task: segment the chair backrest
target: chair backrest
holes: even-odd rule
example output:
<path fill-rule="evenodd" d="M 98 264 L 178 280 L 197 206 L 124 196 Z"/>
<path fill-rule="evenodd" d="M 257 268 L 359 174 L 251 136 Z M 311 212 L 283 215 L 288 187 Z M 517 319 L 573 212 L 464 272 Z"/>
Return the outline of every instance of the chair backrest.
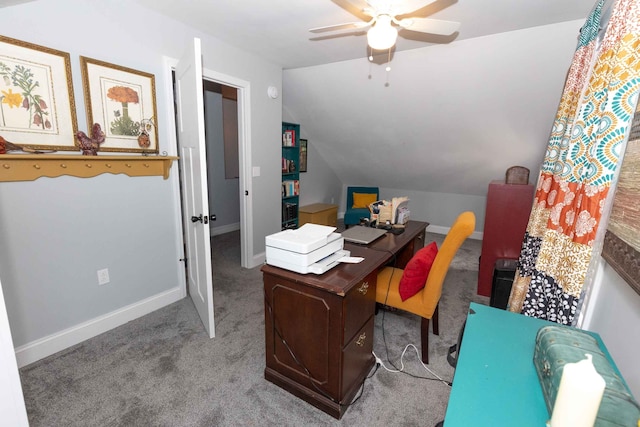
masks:
<path fill-rule="evenodd" d="M 439 248 L 426 281 L 425 287 L 422 293 L 422 297 L 423 307 L 428 313 L 433 314 L 441 296 L 443 283 L 449 268 L 450 264 L 461 245 L 473 232 L 475 228 L 475 216 L 473 212 L 468 211 L 460 214 L 451 227 L 440 248 Z"/>
<path fill-rule="evenodd" d="M 353 205 L 353 193 L 376 194 L 376 200 L 380 199 L 379 198 L 379 187 L 347 187 L 347 199 L 346 203 L 345 210 L 350 210 Z"/>

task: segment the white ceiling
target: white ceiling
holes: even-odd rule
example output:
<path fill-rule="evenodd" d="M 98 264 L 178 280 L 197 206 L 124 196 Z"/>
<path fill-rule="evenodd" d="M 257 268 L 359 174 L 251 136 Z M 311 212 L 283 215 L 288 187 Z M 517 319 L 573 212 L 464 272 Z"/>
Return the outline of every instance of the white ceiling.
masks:
<path fill-rule="evenodd" d="M 147 8 L 171 17 L 240 49 L 256 54 L 287 69 L 303 67 L 360 58 L 368 56 L 365 32 L 349 31 L 315 34 L 307 31 L 311 28 L 356 21 L 367 18 L 359 12 L 366 4 L 365 0 L 183 0 L 132 0 Z M 451 38 L 401 31 L 395 48 L 400 51 L 424 47 L 437 43 L 444 43 L 585 18 L 593 5 L 593 0 L 437 0 L 390 0 L 410 5 L 408 10 L 420 9 L 415 16 L 461 22 L 461 26 L 458 34 Z M 369 0 L 376 2 L 385 0 Z"/>

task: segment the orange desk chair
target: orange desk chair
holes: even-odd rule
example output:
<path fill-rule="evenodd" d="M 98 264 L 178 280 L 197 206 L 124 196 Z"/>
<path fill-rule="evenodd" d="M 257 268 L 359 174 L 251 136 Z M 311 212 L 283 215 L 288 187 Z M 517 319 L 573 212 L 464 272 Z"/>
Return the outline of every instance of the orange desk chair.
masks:
<path fill-rule="evenodd" d="M 451 262 L 460 246 L 475 229 L 475 216 L 473 212 L 468 211 L 460 214 L 452 226 L 440 248 L 439 248 L 427 277 L 424 288 L 413 296 L 403 301 L 400 295 L 399 286 L 404 270 L 392 267 L 385 267 L 379 272 L 377 280 L 376 302 L 421 316 L 421 341 L 422 361 L 428 365 L 428 331 L 430 321 L 433 317 L 433 333 L 439 336 L 438 313 L 438 304 L 441 296 L 443 283 Z"/>

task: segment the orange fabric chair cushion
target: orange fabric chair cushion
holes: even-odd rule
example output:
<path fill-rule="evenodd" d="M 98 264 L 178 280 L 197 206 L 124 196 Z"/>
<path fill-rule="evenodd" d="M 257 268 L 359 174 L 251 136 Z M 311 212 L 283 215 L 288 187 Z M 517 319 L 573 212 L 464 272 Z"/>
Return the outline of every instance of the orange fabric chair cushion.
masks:
<path fill-rule="evenodd" d="M 438 252 L 436 242 L 432 242 L 418 251 L 407 264 L 403 272 L 399 285 L 399 292 L 402 302 L 418 293 L 424 287 L 433 263 Z"/>
<path fill-rule="evenodd" d="M 368 193 L 357 193 L 353 192 L 353 204 L 352 208 L 356 209 L 361 208 L 368 208 L 370 204 L 377 201 L 377 195 Z"/>

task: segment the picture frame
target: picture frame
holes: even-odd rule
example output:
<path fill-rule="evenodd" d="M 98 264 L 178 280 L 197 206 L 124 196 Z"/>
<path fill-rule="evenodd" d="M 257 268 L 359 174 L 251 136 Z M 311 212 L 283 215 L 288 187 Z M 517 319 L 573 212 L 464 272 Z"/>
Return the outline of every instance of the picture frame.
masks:
<path fill-rule="evenodd" d="M 299 172 L 307 172 L 307 161 L 308 143 L 307 139 L 302 139 L 302 138 L 298 141 L 300 141 L 300 145 L 299 150 L 300 148 L 299 168 Z"/>
<path fill-rule="evenodd" d="M 74 138 L 78 127 L 73 89 L 70 57 L 69 53 L 0 35 L 0 136 L 26 151 L 50 150 L 75 151 L 79 149 Z"/>
<path fill-rule="evenodd" d="M 602 252 L 602 256 L 610 265 L 629 285 L 636 293 L 640 294 L 640 206 L 636 203 L 640 195 L 640 178 L 637 173 L 640 168 L 640 108 L 637 108 L 631 124 L 629 137 L 624 156 L 620 164 L 620 173 L 617 184 L 612 208 L 605 235 Z"/>
<path fill-rule="evenodd" d="M 83 56 L 80 57 L 88 130 L 92 127 L 94 123 L 100 124 L 105 135 L 105 141 L 100 146 L 100 151 L 117 152 L 158 153 L 158 130 L 155 85 L 155 75 Z"/>

